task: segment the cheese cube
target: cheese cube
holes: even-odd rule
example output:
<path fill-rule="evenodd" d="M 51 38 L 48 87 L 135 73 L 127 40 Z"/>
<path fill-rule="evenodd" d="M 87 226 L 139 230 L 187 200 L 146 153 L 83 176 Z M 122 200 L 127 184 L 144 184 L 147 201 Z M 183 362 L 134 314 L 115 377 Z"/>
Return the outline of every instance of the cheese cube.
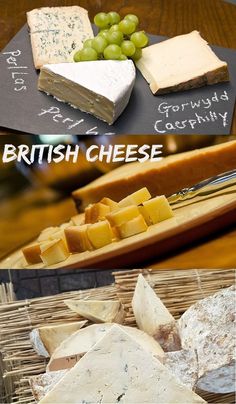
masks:
<path fill-rule="evenodd" d="M 166 197 L 163 195 L 152 199 L 143 203 L 143 208 L 142 206 L 140 210 L 144 217 L 148 225 L 157 223 L 170 218 L 174 216 L 173 212 Z"/>
<path fill-rule="evenodd" d="M 110 211 L 112 211 L 118 208 L 118 203 L 109 198 L 104 197 L 100 202 L 101 203 L 110 207 Z"/>
<path fill-rule="evenodd" d="M 68 258 L 70 254 L 65 246 L 65 244 L 62 240 L 56 239 L 58 240 L 51 240 L 53 241 L 43 243 L 40 247 L 41 249 L 41 257 L 44 264 L 48 266 L 64 261 Z"/>
<path fill-rule="evenodd" d="M 137 205 L 137 206 L 151 198 L 151 195 L 146 187 L 143 188 L 135 192 L 123 199 L 118 203 L 119 207 L 125 207 L 131 205 Z"/>
<path fill-rule="evenodd" d="M 110 211 L 110 207 L 104 204 L 99 202 L 90 206 L 85 209 L 85 223 L 95 223 L 101 220 L 104 220 L 106 216 Z"/>
<path fill-rule="evenodd" d="M 76 215 L 72 217 L 71 218 L 72 225 L 70 226 L 79 226 L 83 224 L 84 224 L 84 219 L 83 215 L 79 214 L 77 215 Z"/>
<path fill-rule="evenodd" d="M 88 237 L 93 247 L 97 249 L 109 244 L 112 243 L 112 233 L 110 225 L 108 221 L 100 221 L 100 222 L 93 224 L 89 225 L 87 231 Z"/>
<path fill-rule="evenodd" d="M 51 240 L 55 240 L 57 239 L 62 240 L 64 244 L 66 249 L 68 250 L 67 245 L 67 243 L 65 235 L 65 230 L 62 228 L 59 229 L 59 230 L 52 234 L 51 235 L 49 239 Z"/>
<path fill-rule="evenodd" d="M 117 231 L 119 234 L 121 238 L 125 238 L 144 232 L 148 229 L 148 227 L 142 215 L 137 216 L 139 217 L 135 217 L 135 218 L 116 227 Z"/>
<path fill-rule="evenodd" d="M 131 205 L 115 211 L 110 213 L 111 214 L 106 215 L 106 219 L 110 222 L 111 226 L 118 226 L 128 221 L 133 219 L 138 216 L 140 214 L 137 206 L 133 205 Z"/>
<path fill-rule="evenodd" d="M 38 243 L 39 244 L 31 245 L 22 249 L 23 254 L 27 262 L 27 264 L 36 264 L 42 262 L 42 260 L 40 256 L 41 253 L 40 244 Z"/>
<path fill-rule="evenodd" d="M 59 227 L 51 227 L 47 228 L 43 230 L 42 231 L 39 236 L 37 240 L 39 242 L 43 242 L 49 240 L 51 235 L 59 230 Z"/>
<path fill-rule="evenodd" d="M 86 251 L 91 250 L 93 249 L 88 237 L 87 232 L 88 225 L 82 225 L 80 226 L 72 226 L 66 229 L 65 230 L 65 235 L 68 248 L 71 253 L 78 253 Z"/>

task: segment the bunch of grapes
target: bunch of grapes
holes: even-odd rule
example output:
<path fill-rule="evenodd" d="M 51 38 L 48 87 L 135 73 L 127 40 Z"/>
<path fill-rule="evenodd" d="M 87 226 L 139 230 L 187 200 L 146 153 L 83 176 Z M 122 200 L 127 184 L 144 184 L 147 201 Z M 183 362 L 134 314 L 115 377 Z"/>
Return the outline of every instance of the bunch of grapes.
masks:
<path fill-rule="evenodd" d="M 74 58 L 74 62 L 85 61 L 91 61 L 104 59 L 109 60 L 125 60 L 129 58 L 135 61 L 139 60 L 142 55 L 142 50 L 148 43 L 148 38 L 144 31 L 137 31 L 139 20 L 137 16 L 132 14 L 127 14 L 122 21 L 120 15 L 116 12 L 113 11 L 108 13 L 100 12 L 94 18 L 94 24 L 98 27 L 99 31 L 98 35 L 95 38 L 86 40 L 83 45 L 83 48 L 75 53 Z"/>

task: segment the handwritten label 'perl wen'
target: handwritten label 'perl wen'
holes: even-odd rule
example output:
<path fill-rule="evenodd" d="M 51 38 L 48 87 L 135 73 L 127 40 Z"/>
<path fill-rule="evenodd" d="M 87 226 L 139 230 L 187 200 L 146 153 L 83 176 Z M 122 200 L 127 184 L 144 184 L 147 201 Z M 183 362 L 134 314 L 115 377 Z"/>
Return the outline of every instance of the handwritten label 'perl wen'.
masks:
<path fill-rule="evenodd" d="M 74 120 L 70 118 L 66 117 L 61 114 L 60 108 L 53 106 L 48 108 L 47 109 L 43 108 L 41 110 L 38 114 L 39 117 L 46 117 L 50 116 L 52 120 L 56 123 L 60 124 L 61 123 L 65 124 L 65 129 L 70 131 L 74 128 L 86 123 L 85 119 Z M 96 135 L 100 134 L 97 126 L 85 130 L 84 134 Z M 110 132 L 108 133 L 104 133 L 104 135 L 114 135 L 115 133 Z"/>
<path fill-rule="evenodd" d="M 164 133 L 181 129 L 195 129 L 197 132 L 197 127 L 202 124 L 218 122 L 222 127 L 226 127 L 229 123 L 228 116 L 228 112 L 223 110 L 225 102 L 229 102 L 229 96 L 226 90 L 221 93 L 214 92 L 211 97 L 202 98 L 195 101 L 190 101 L 183 103 L 174 105 L 167 102 L 163 102 L 158 105 L 157 109 L 158 113 L 164 117 L 163 119 L 159 119 L 154 123 L 154 128 L 157 133 Z M 187 118 L 180 120 L 177 119 L 179 114 L 184 112 L 189 114 Z M 222 104 L 222 112 L 215 111 L 214 106 L 217 105 Z M 168 121 L 167 120 L 176 113 L 176 120 Z"/>
<path fill-rule="evenodd" d="M 18 57 L 23 53 L 19 50 L 15 50 L 17 51 L 3 52 L 3 53 L 6 57 L 7 68 L 10 72 L 14 87 L 14 91 L 18 92 L 27 91 L 27 88 L 26 77 L 29 73 L 27 71 L 28 67 L 26 66 L 21 66 L 19 63 Z"/>

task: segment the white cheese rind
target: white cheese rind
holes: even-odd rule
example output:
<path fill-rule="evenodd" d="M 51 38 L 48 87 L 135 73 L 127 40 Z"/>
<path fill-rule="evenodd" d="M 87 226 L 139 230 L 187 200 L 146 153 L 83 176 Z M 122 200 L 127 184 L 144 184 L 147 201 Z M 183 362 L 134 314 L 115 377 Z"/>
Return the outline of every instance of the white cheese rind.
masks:
<path fill-rule="evenodd" d="M 134 84 L 136 74 L 134 65 L 131 60 L 123 61 L 103 60 L 99 61 L 72 63 L 46 64 L 41 70 L 38 83 L 38 89 L 52 95 L 60 101 L 68 103 L 74 107 L 91 114 L 111 124 L 119 117 L 126 107 L 129 101 Z"/>
<path fill-rule="evenodd" d="M 181 349 L 181 344 L 177 324 L 174 318 L 145 279 L 142 274 L 139 274 L 132 302 L 132 306 L 136 322 L 139 328 L 155 338 L 162 347 L 164 351 L 175 351 Z"/>
<path fill-rule="evenodd" d="M 69 362 L 61 361 L 62 358 L 76 356 L 78 360 L 87 352 L 110 330 L 113 325 L 112 323 L 107 323 L 101 325 L 95 324 L 87 327 L 76 332 L 71 336 L 64 341 L 62 343 L 54 352 L 49 362 L 47 367 L 47 371 L 56 370 L 67 367 L 71 367 L 71 364 Z M 164 352 L 156 340 L 144 332 L 132 327 L 126 326 L 120 326 L 122 330 L 126 332 L 135 340 L 146 350 L 158 358 L 164 358 Z"/>
<path fill-rule="evenodd" d="M 179 323 L 182 345 L 184 349 L 195 349 L 197 353 L 199 370 L 198 373 L 199 382 L 198 387 L 204 390 L 216 393 L 229 393 L 235 391 L 235 323 L 234 319 L 235 315 L 236 299 L 235 288 L 231 287 L 221 290 L 212 296 L 201 300 L 189 308 L 180 318 Z"/>
<path fill-rule="evenodd" d="M 211 49 L 206 42 L 196 30 L 188 34 L 180 35 L 150 46 L 143 49 L 142 58 L 136 64 L 144 77 L 150 85 L 151 91 L 155 94 L 161 94 L 178 91 L 187 90 L 209 84 L 214 84 L 223 81 L 229 81 L 228 71 L 226 62 L 220 60 Z"/>
<path fill-rule="evenodd" d="M 87 39 L 93 38 L 93 32 L 91 24 L 88 17 L 88 11 L 78 6 L 72 6 L 70 7 L 45 7 L 33 10 L 27 13 L 27 20 L 30 30 L 30 35 L 34 62 L 36 69 L 41 68 L 44 64 L 53 63 L 72 62 L 74 51 L 82 48 L 83 42 Z"/>
<path fill-rule="evenodd" d="M 106 334 L 54 387 L 40 402 L 42 404 L 50 403 L 50 404 L 62 402 L 71 404 L 76 403 L 114 403 L 118 402 L 123 403 L 181 403 L 190 404 L 206 402 L 193 392 L 179 383 L 169 371 L 154 357 L 145 350 L 125 332 L 119 326 L 114 325 Z"/>
<path fill-rule="evenodd" d="M 198 380 L 198 364 L 197 359 L 196 352 L 191 350 L 179 350 L 181 351 L 170 352 L 166 352 L 162 362 L 169 370 L 179 381 L 179 382 L 183 384 L 190 389 L 194 390 L 197 384 Z"/>
<path fill-rule="evenodd" d="M 67 369 L 63 370 L 62 370 L 40 374 L 36 376 L 30 377 L 29 381 L 33 396 L 37 402 L 41 400 L 59 381 L 68 371 Z"/>

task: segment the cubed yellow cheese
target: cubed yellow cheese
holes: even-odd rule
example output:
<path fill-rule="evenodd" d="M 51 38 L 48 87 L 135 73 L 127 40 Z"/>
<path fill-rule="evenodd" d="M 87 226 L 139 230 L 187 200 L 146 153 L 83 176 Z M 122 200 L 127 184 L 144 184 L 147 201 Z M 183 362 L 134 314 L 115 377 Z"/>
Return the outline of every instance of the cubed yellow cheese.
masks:
<path fill-rule="evenodd" d="M 124 223 L 119 226 L 116 227 L 117 230 L 120 236 L 120 238 L 125 238 L 144 232 L 148 229 L 148 227 L 142 215 L 139 215 L 133 219 Z"/>
<path fill-rule="evenodd" d="M 88 225 L 83 225 L 79 226 L 72 226 L 66 229 L 65 230 L 65 235 L 68 248 L 71 253 L 78 253 L 86 251 L 91 250 L 93 249 L 88 237 L 87 232 Z"/>
<path fill-rule="evenodd" d="M 143 188 L 129 195 L 118 203 L 119 207 L 125 207 L 131 205 L 137 205 L 137 206 L 151 198 L 151 195 L 146 187 Z"/>
<path fill-rule="evenodd" d="M 85 222 L 86 224 L 91 223 L 95 223 L 101 220 L 104 220 L 106 215 L 111 211 L 110 207 L 100 202 L 86 208 L 85 211 Z"/>
<path fill-rule="evenodd" d="M 51 265 L 56 264 L 65 260 L 69 257 L 69 253 L 65 246 L 65 243 L 61 240 L 51 240 L 53 241 L 43 243 L 40 245 L 41 251 L 41 257 L 43 262 L 46 266 L 50 266 Z"/>
<path fill-rule="evenodd" d="M 104 197 L 100 202 L 100 203 L 104 203 L 102 204 L 109 206 L 111 211 L 113 211 L 118 208 L 118 203 L 109 198 Z"/>
<path fill-rule="evenodd" d="M 45 229 L 40 233 L 40 234 L 37 240 L 39 242 L 43 242 L 49 240 L 49 239 L 51 235 L 59 230 L 59 227 L 50 227 Z"/>
<path fill-rule="evenodd" d="M 143 215 L 148 224 L 154 224 L 170 218 L 173 217 L 173 212 L 166 197 L 163 195 L 154 198 L 150 200 L 143 203 L 143 207 L 141 208 L 141 212 Z"/>
<path fill-rule="evenodd" d="M 71 218 L 72 226 L 78 226 L 84 224 L 84 216 L 81 214 L 77 214 L 79 215 L 76 215 Z"/>
<path fill-rule="evenodd" d="M 70 221 L 66 223 L 64 223 L 60 225 L 60 229 L 64 229 L 63 230 L 73 225 L 72 219 L 71 221 Z"/>
<path fill-rule="evenodd" d="M 42 262 L 42 260 L 40 256 L 41 252 L 40 245 L 39 243 L 37 244 L 31 245 L 26 247 L 22 249 L 23 254 L 28 264 L 36 264 Z"/>
<path fill-rule="evenodd" d="M 112 233 L 111 228 L 109 222 L 105 220 L 106 221 L 101 221 L 97 223 L 89 225 L 87 231 L 88 237 L 93 247 L 97 249 L 109 244 L 112 243 Z"/>
<path fill-rule="evenodd" d="M 55 240 L 57 239 L 62 240 L 64 244 L 66 249 L 68 249 L 67 244 L 66 238 L 65 235 L 65 231 L 66 227 L 65 229 L 61 228 L 59 230 L 52 234 L 51 234 L 49 239 L 51 240 Z"/>
<path fill-rule="evenodd" d="M 120 209 L 110 213 L 111 214 L 106 215 L 107 220 L 110 222 L 111 226 L 118 226 L 128 221 L 133 219 L 138 216 L 140 214 L 137 206 L 133 205 L 132 205 Z"/>

